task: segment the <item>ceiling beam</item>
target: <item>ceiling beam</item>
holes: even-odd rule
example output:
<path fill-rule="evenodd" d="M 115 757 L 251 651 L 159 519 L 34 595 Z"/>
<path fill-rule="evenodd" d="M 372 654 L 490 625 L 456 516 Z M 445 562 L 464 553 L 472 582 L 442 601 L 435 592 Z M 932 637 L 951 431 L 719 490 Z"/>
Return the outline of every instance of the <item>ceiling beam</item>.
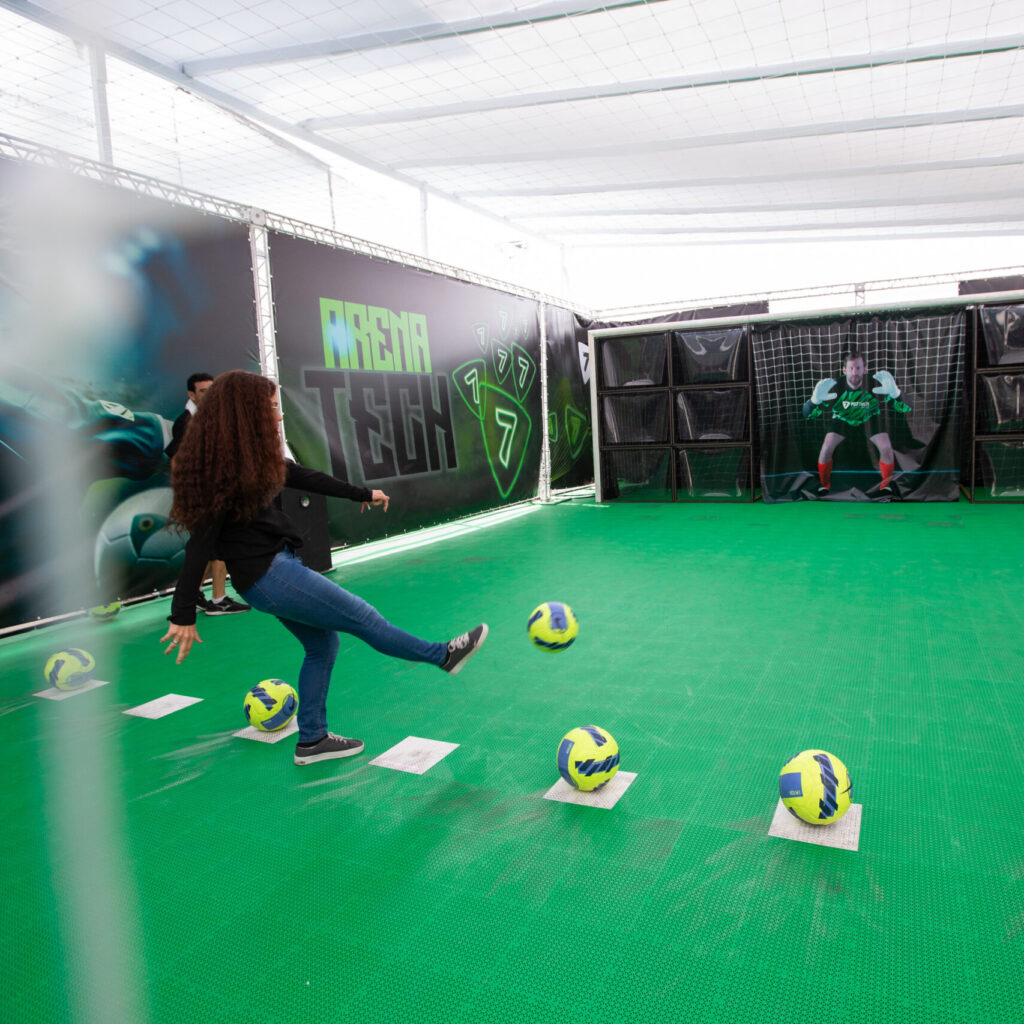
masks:
<path fill-rule="evenodd" d="M 335 142 L 272 115 L 230 93 L 222 91 L 188 77 L 179 71 L 133 50 L 60 15 L 55 14 L 27 0 L 0 0 L 0 7 L 84 43 L 101 47 L 107 54 L 154 75 L 243 118 L 252 128 L 268 137 L 278 133 L 288 139 L 295 139 L 318 147 L 350 162 L 417 190 L 424 189 L 431 195 L 457 205 L 513 231 L 524 232 L 545 242 L 551 241 L 545 235 L 528 230 L 491 211 L 405 175 Z"/>
<path fill-rule="evenodd" d="M 814 123 L 760 130 L 642 141 L 632 141 L 607 145 L 573 148 L 566 146 L 555 149 L 494 153 L 399 161 L 389 165 L 397 169 L 436 167 L 480 166 L 486 164 L 501 164 L 560 161 L 625 156 L 643 153 L 663 152 L 832 135 L 839 135 L 1024 117 L 1024 104 L 1004 106 L 931 112 L 849 121 Z"/>
<path fill-rule="evenodd" d="M 603 194 L 623 192 L 663 191 L 678 188 L 717 187 L 748 184 L 758 184 L 880 176 L 1020 165 L 1024 164 L 1024 153 L 1014 153 L 996 157 L 974 157 L 965 159 L 881 165 L 826 168 L 788 173 L 740 175 L 720 175 L 712 177 L 667 179 L 652 181 L 601 182 L 585 185 L 555 186 L 497 189 L 472 189 L 454 193 L 462 198 L 515 197 L 532 197 L 568 195 Z"/>
<path fill-rule="evenodd" d="M 571 210 L 538 210 L 534 212 L 518 210 L 514 213 L 515 220 L 542 219 L 547 221 L 585 217 L 635 216 L 639 217 L 662 216 L 693 216 L 738 214 L 845 209 L 964 204 L 974 202 L 992 203 L 1002 201 L 1024 200 L 1024 186 L 1015 189 L 998 192 L 990 191 L 939 196 L 875 197 L 856 199 L 835 198 L 810 202 L 788 202 L 781 200 L 768 203 L 744 204 L 719 206 L 704 204 L 685 207 L 663 207 L 610 209 L 603 207 L 580 208 Z"/>
<path fill-rule="evenodd" d="M 986 214 L 957 217 L 951 216 L 927 222 L 908 218 L 893 218 L 866 223 L 855 221 L 841 221 L 817 224 L 809 223 L 770 225 L 745 225 L 737 227 L 693 227 L 684 225 L 656 227 L 610 227 L 597 225 L 578 228 L 562 228 L 558 233 L 560 237 L 580 235 L 731 235 L 743 237 L 791 231 L 809 232 L 813 233 L 831 230 L 852 230 L 873 231 L 879 228 L 902 227 L 918 227 L 926 229 L 936 226 L 971 224 L 1014 223 L 1020 222 L 1023 226 L 1017 231 L 1024 231 L 1024 209 L 1018 214 Z"/>
<path fill-rule="evenodd" d="M 974 40 L 843 57 L 835 57 L 696 74 L 498 97 L 427 107 L 411 107 L 393 111 L 331 116 L 307 119 L 301 124 L 314 130 L 323 131 L 389 123 L 410 122 L 518 108 L 719 86 L 917 63 L 1010 52 L 1024 48 L 1024 34 L 987 40 Z"/>
<path fill-rule="evenodd" d="M 435 22 L 413 26 L 369 32 L 363 34 L 248 53 L 188 61 L 180 65 L 181 72 L 190 77 L 200 77 L 245 67 L 301 62 L 311 60 L 494 31 L 603 12 L 617 9 L 651 5 L 665 0 L 623 0 L 607 4 L 581 3 L 577 0 L 561 0 L 530 8 L 451 22 Z"/>
<path fill-rule="evenodd" d="M 678 248 L 684 245 L 687 249 L 698 246 L 749 245 L 767 244 L 778 245 L 796 243 L 841 243 L 845 245 L 861 242 L 872 244 L 878 241 L 899 240 L 926 241 L 943 238 L 976 237 L 1024 237 L 1024 226 L 1016 228 L 999 228 L 979 226 L 973 229 L 931 230 L 924 232 L 886 232 L 852 236 L 848 234 L 816 235 L 812 238 L 797 235 L 778 238 L 774 237 L 752 237 L 742 236 L 732 240 L 713 238 L 691 238 L 684 242 L 677 238 L 657 237 L 642 237 L 628 243 L 615 239 L 601 241 L 561 242 L 566 250 L 601 248 L 621 249 L 625 245 L 636 247 L 650 247 L 657 246 Z"/>

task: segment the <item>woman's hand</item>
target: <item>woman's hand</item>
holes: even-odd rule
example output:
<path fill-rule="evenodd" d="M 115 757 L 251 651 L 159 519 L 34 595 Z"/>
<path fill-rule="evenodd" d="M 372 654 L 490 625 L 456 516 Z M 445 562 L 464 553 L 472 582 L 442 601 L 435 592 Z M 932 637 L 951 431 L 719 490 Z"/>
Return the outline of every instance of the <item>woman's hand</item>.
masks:
<path fill-rule="evenodd" d="M 164 652 L 165 655 L 177 649 L 176 663 L 181 664 L 187 656 L 194 642 L 202 643 L 194 625 L 177 625 L 172 623 L 169 627 L 167 633 L 161 638 L 160 642 L 170 641 Z"/>
<path fill-rule="evenodd" d="M 363 502 L 361 505 L 361 513 L 366 511 L 371 506 L 383 506 L 383 511 L 387 511 L 390 498 L 387 494 L 380 490 L 372 490 L 372 502 Z"/>

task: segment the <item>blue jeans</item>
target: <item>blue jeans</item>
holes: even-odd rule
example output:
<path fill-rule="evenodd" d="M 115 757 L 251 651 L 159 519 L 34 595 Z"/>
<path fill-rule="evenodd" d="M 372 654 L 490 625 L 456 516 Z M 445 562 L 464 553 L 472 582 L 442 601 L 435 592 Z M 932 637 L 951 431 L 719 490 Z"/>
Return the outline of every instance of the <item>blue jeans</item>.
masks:
<path fill-rule="evenodd" d="M 313 742 L 327 733 L 326 702 L 331 672 L 340 647 L 338 631 L 348 633 L 362 640 L 381 653 L 406 660 L 425 662 L 440 667 L 447 658 L 447 643 L 424 641 L 396 628 L 365 601 L 304 566 L 291 550 L 287 549 L 276 555 L 266 573 L 240 596 L 254 608 L 273 615 L 302 643 L 305 653 L 298 680 L 299 706 L 297 717 L 300 742 Z"/>

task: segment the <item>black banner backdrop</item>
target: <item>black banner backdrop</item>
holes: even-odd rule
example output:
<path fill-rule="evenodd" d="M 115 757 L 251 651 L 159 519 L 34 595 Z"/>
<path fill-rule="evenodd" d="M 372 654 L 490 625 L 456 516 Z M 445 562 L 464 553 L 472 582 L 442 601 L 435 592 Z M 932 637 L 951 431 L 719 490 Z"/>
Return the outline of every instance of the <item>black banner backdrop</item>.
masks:
<path fill-rule="evenodd" d="M 567 488 L 592 483 L 594 479 L 589 383 L 591 370 L 586 336 L 581 344 L 577 336 L 577 317 L 571 311 L 549 305 L 545 307 L 545 327 L 547 348 L 548 416 L 551 485 L 555 488 Z"/>
<path fill-rule="evenodd" d="M 280 378 L 287 440 L 298 461 L 358 484 L 386 491 L 393 500 L 387 515 L 360 515 L 352 502 L 328 502 L 331 534 L 336 541 L 356 541 L 419 528 L 536 495 L 540 452 L 539 307 L 537 302 L 410 267 L 272 232 L 270 244 Z"/>
<path fill-rule="evenodd" d="M 182 564 L 183 540 L 163 527 L 170 507 L 168 464 L 163 452 L 171 424 L 186 405 L 186 378 L 194 371 L 218 372 L 237 367 L 259 370 L 248 226 L 43 168 L 0 160 L 0 207 L 5 227 L 0 242 L 0 627 L 12 626 L 172 585 Z"/>
<path fill-rule="evenodd" d="M 893 499 L 954 501 L 959 497 L 960 431 L 964 402 L 966 314 L 962 311 L 895 311 L 881 314 L 750 325 L 760 432 L 762 493 L 766 502 L 824 498 L 862 501 L 889 498 L 882 485 L 889 479 Z M 884 478 L 880 462 L 891 446 L 894 468 L 891 478 Z M 824 481 L 818 468 L 823 454 L 831 457 L 830 479 Z M 860 354 L 860 361 L 846 361 L 849 353 Z"/>

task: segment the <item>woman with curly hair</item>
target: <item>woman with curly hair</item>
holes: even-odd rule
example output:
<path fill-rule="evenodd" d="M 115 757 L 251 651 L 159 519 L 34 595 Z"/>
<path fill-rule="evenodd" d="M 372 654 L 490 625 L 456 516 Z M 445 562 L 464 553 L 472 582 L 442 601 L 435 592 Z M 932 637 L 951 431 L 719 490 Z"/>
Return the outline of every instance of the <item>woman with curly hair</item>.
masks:
<path fill-rule="evenodd" d="M 278 496 L 285 486 L 361 502 L 363 511 L 372 506 L 387 509 L 390 498 L 383 491 L 357 487 L 329 475 L 302 467 L 284 457 L 277 425 L 281 419 L 276 384 L 264 377 L 243 371 L 230 371 L 214 379 L 172 463 L 173 502 L 170 519 L 191 533 L 185 549 L 185 563 L 173 596 L 165 655 L 176 649 L 178 665 L 200 639 L 196 631 L 196 597 L 203 568 L 214 557 L 226 562 L 234 587 L 254 609 L 274 615 L 301 643 L 306 653 L 299 674 L 298 740 L 294 762 L 300 765 L 362 753 L 362 741 L 332 734 L 327 730 L 326 701 L 331 672 L 339 650 L 338 631 L 352 634 L 386 655 L 435 665 L 455 675 L 484 642 L 489 628 L 484 623 L 446 643 L 424 641 L 395 627 L 366 602 L 303 565 L 293 552 L 303 543 L 297 529 L 281 509 Z"/>

